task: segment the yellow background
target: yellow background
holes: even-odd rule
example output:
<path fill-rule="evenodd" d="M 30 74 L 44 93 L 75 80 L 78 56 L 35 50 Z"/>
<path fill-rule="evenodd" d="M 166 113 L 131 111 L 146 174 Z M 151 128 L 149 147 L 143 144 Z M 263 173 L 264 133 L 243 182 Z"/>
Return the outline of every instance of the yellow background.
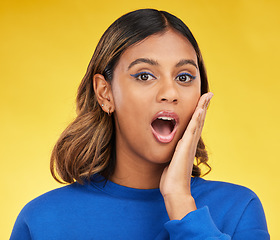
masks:
<path fill-rule="evenodd" d="M 263 204 L 266 214 L 269 229 L 272 239 L 280 239 L 279 226 L 280 183 L 278 174 L 280 165 L 279 150 L 279 125 L 280 121 L 279 100 L 280 80 L 279 76 L 280 36 L 280 3 L 276 0 L 195 1 L 179 0 L 136 1 L 120 0 L 97 1 L 89 0 L 7 1 L 2 0 L 0 7 L 1 30 L 0 47 L 0 99 L 1 107 L 0 130 L 1 163 L 0 184 L 1 189 L 0 220 L 0 239 L 8 239 L 17 215 L 26 203 L 40 194 L 60 186 L 51 177 L 49 170 L 49 159 L 52 148 L 61 132 L 74 117 L 76 90 L 83 76 L 94 49 L 101 35 L 114 20 L 126 12 L 140 8 L 151 7 L 166 10 L 178 16 L 191 28 L 200 45 L 207 66 L 211 89 L 215 95 L 212 101 L 203 135 L 209 150 L 213 171 L 206 179 L 227 181 L 247 186 L 257 193 Z"/>

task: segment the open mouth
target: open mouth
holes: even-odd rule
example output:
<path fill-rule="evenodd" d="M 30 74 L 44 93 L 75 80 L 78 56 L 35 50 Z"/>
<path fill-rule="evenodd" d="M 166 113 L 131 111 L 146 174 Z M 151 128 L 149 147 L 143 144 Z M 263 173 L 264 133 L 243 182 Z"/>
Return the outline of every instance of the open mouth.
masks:
<path fill-rule="evenodd" d="M 153 134 L 158 141 L 162 143 L 167 143 L 171 142 L 175 135 L 177 128 L 178 121 L 178 117 L 175 113 L 171 112 L 162 111 L 157 114 L 156 115 L 151 124 L 151 126 Z"/>
<path fill-rule="evenodd" d="M 173 130 L 176 124 L 176 120 L 170 117 L 159 117 L 153 121 L 152 124 L 151 124 L 154 130 L 161 135 L 166 136 L 170 134 Z"/>

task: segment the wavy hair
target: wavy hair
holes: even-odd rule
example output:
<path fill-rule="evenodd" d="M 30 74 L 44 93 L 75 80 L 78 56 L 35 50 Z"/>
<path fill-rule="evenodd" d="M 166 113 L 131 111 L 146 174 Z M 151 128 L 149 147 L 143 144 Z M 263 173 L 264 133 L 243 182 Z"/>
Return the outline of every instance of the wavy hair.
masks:
<path fill-rule="evenodd" d="M 106 81 L 111 82 L 113 78 L 114 69 L 122 53 L 129 47 L 154 34 L 166 32 L 170 28 L 177 31 L 187 38 L 194 48 L 196 52 L 201 79 L 201 95 L 209 91 L 208 81 L 203 59 L 200 50 L 196 41 L 188 27 L 179 19 L 170 13 L 153 9 L 141 9 L 126 14 L 118 19 L 105 31 L 97 45 L 86 72 L 78 89 L 76 101 L 76 109 L 77 115 L 73 122 L 64 130 L 54 147 L 52 152 L 50 166 L 52 175 L 59 183 L 72 183 L 76 181 L 83 183 L 85 179 L 89 179 L 94 173 L 99 173 L 107 179 L 111 176 L 114 171 L 115 165 L 115 134 L 113 117 L 109 116 L 102 110 L 97 101 L 93 87 L 93 76 L 96 74 L 101 74 L 105 77 Z M 206 174 L 211 171 L 211 167 L 207 164 L 208 156 L 202 137 L 198 142 L 192 174 L 194 176 L 201 176 L 202 172 L 200 166 L 202 164 L 208 168 Z"/>

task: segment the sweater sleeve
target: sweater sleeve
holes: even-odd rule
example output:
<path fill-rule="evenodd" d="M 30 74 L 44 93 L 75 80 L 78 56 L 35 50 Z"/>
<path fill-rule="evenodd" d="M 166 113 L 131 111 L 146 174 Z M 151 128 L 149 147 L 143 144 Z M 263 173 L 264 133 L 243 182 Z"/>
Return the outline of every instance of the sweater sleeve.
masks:
<path fill-rule="evenodd" d="M 30 240 L 32 239 L 28 226 L 25 221 L 23 216 L 20 214 L 17 219 L 14 225 L 10 238 L 10 240 Z"/>
<path fill-rule="evenodd" d="M 209 240 L 229 240 L 231 239 L 229 235 L 221 233 L 211 218 L 209 210 L 207 206 L 196 210 L 186 215 L 183 219 L 179 220 L 173 220 L 165 223 L 165 227 L 168 232 L 170 236 L 170 240 L 180 240 L 191 239 L 196 240 L 200 239 Z"/>
<path fill-rule="evenodd" d="M 198 239 L 211 240 L 269 240 L 270 238 L 267 227 L 265 216 L 262 205 L 259 199 L 255 196 L 248 204 L 245 208 L 242 214 L 233 234 L 229 235 L 221 232 L 216 226 L 210 214 L 209 209 L 207 206 L 196 210 L 188 214 L 181 220 L 173 220 L 165 223 L 165 228 L 168 232 L 170 236 L 170 240 L 182 240 L 189 239 L 198 240 Z"/>
<path fill-rule="evenodd" d="M 263 208 L 261 203 L 258 197 L 256 195 L 248 204 L 243 213 L 240 219 L 233 236 L 232 239 L 235 240 L 269 240 L 270 236 L 268 232 L 266 220 Z"/>

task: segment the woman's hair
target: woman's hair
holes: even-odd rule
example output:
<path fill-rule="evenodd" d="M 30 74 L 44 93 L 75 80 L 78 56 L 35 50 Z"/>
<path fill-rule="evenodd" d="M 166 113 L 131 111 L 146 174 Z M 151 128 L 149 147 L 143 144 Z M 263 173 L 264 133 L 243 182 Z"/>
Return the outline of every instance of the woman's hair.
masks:
<path fill-rule="evenodd" d="M 73 122 L 64 130 L 53 149 L 51 157 L 51 172 L 53 177 L 60 183 L 71 183 L 75 181 L 82 183 L 85 179 L 89 179 L 94 173 L 101 173 L 107 180 L 114 171 L 115 165 L 115 139 L 114 120 L 103 111 L 99 105 L 93 89 L 93 76 L 96 74 L 102 74 L 108 82 L 112 81 L 115 67 L 120 58 L 121 54 L 129 47 L 154 34 L 163 33 L 170 29 L 177 31 L 187 38 L 192 45 L 196 52 L 201 79 L 201 95 L 208 92 L 208 82 L 205 68 L 201 53 L 197 43 L 190 30 L 181 20 L 167 12 L 153 9 L 141 9 L 126 14 L 115 21 L 105 32 L 102 36 L 95 50 L 84 77 L 79 87 L 76 100 L 77 108 L 77 116 Z M 202 139 L 200 138 L 197 146 L 196 155 L 196 160 L 193 167 L 192 176 L 202 176 L 200 165 L 205 165 L 208 169 L 208 173 L 211 169 L 207 162 L 208 156 Z"/>

